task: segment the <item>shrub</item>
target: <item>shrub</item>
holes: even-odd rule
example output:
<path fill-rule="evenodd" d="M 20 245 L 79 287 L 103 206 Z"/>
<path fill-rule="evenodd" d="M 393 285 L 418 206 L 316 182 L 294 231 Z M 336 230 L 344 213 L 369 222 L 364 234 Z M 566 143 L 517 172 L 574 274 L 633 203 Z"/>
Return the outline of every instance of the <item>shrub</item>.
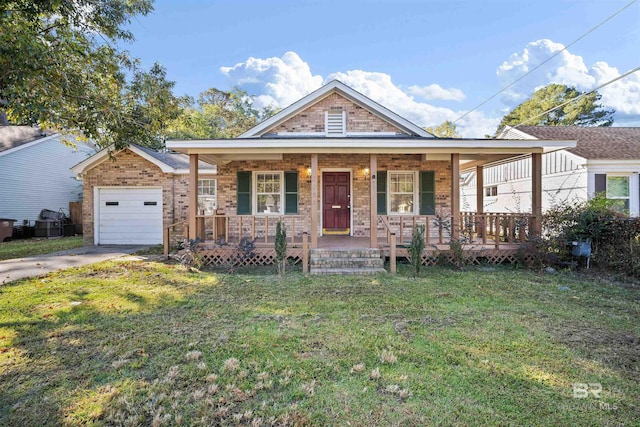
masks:
<path fill-rule="evenodd" d="M 410 244 L 408 248 L 408 252 L 413 269 L 414 277 L 419 277 L 421 272 L 422 266 L 422 256 L 424 252 L 425 246 L 425 227 L 422 223 L 418 225 L 414 226 L 412 233 L 412 239 Z"/>
<path fill-rule="evenodd" d="M 574 241 L 583 241 L 590 240 L 592 244 L 592 263 L 601 268 L 615 272 L 619 272 L 635 277 L 640 277 L 640 218 L 628 218 L 613 210 L 611 201 L 600 195 L 588 201 L 556 206 L 545 213 L 543 220 L 543 235 L 549 255 L 556 255 L 561 262 L 571 261 L 570 243 Z"/>
<path fill-rule="evenodd" d="M 199 238 L 193 239 L 189 239 L 185 238 L 181 243 L 182 250 L 178 253 L 175 257 L 183 266 L 197 270 L 201 269 L 204 265 L 204 261 L 202 257 L 198 252 L 198 244 L 203 241 Z"/>
<path fill-rule="evenodd" d="M 287 257 L 287 239 L 286 228 L 282 221 L 278 221 L 276 225 L 275 245 L 277 268 L 280 276 L 284 276 L 285 272 L 285 268 Z"/>

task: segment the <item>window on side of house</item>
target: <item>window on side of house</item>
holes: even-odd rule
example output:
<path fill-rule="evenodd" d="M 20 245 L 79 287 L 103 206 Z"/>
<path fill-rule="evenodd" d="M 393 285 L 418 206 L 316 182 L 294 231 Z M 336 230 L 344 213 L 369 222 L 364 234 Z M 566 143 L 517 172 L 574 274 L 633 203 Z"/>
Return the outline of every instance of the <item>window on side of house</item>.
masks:
<path fill-rule="evenodd" d="M 206 215 L 212 215 L 217 208 L 216 187 L 216 179 L 198 179 L 198 210 Z"/>
<path fill-rule="evenodd" d="M 606 197 L 613 202 L 612 208 L 618 212 L 627 214 L 629 212 L 630 204 L 630 199 L 629 176 L 619 175 L 606 175 Z"/>
<path fill-rule="evenodd" d="M 283 192 L 284 188 L 283 181 L 283 172 L 254 172 L 254 180 L 255 185 L 254 198 L 255 214 L 262 214 L 266 215 L 273 214 L 283 214 L 283 206 L 282 202 L 284 198 Z"/>
<path fill-rule="evenodd" d="M 497 186 L 487 186 L 489 187 L 485 187 L 484 191 L 485 197 L 493 197 L 497 196 L 498 192 L 498 190 Z"/>
<path fill-rule="evenodd" d="M 415 214 L 416 210 L 418 189 L 417 182 L 417 176 L 416 172 L 408 171 L 389 171 L 388 176 L 389 214 Z"/>

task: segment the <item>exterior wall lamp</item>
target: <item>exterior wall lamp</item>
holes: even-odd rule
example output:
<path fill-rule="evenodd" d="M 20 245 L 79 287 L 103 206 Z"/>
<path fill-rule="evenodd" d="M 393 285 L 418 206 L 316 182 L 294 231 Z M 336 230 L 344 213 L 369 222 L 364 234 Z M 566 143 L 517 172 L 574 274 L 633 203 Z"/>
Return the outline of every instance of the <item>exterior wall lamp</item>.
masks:
<path fill-rule="evenodd" d="M 363 172 L 364 172 L 364 176 L 366 180 L 370 179 L 370 170 L 369 168 L 365 168 Z"/>

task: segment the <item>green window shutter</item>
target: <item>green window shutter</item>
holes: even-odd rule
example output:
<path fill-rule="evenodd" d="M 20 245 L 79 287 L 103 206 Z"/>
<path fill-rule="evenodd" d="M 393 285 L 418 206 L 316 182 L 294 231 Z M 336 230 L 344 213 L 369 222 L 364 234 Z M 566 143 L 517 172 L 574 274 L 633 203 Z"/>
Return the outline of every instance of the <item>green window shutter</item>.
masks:
<path fill-rule="evenodd" d="M 248 171 L 237 171 L 237 215 L 249 215 L 252 213 L 251 200 L 251 184 L 252 172 Z"/>
<path fill-rule="evenodd" d="M 298 171 L 284 171 L 285 185 L 285 214 L 290 214 L 294 215 L 298 214 Z"/>
<path fill-rule="evenodd" d="M 386 197 L 387 177 L 387 171 L 377 171 L 377 213 L 380 215 L 387 215 Z"/>
<path fill-rule="evenodd" d="M 606 193 L 606 174 L 595 174 L 595 192 L 596 194 L 601 193 Z"/>
<path fill-rule="evenodd" d="M 419 195 L 420 215 L 435 215 L 435 171 L 421 171 L 419 174 Z"/>

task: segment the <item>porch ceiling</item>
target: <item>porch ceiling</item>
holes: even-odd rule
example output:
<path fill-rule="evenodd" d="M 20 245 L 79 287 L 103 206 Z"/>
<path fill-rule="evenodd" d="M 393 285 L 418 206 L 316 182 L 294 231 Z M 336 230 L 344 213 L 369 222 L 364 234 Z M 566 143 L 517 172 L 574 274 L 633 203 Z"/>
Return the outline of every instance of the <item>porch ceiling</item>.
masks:
<path fill-rule="evenodd" d="M 283 154 L 305 154 L 324 153 L 347 154 L 421 154 L 424 160 L 449 160 L 451 154 L 460 154 L 461 163 L 465 168 L 503 160 L 512 157 L 535 153 L 541 153 L 575 147 L 576 141 L 512 140 L 429 139 L 417 138 L 290 138 L 268 139 L 264 138 L 248 139 L 200 140 L 174 140 L 166 142 L 167 148 L 186 154 L 198 154 L 202 156 L 202 160 L 216 164 L 222 164 L 237 160 L 280 160 Z"/>

